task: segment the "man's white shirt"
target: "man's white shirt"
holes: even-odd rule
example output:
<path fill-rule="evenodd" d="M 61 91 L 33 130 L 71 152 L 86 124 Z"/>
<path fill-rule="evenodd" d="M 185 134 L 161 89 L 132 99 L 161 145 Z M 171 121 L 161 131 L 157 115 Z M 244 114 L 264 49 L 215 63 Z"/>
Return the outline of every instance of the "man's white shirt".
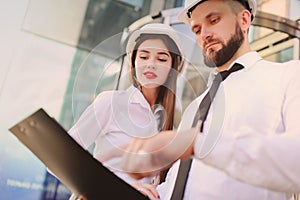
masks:
<path fill-rule="evenodd" d="M 246 68 L 230 75 L 221 85 L 212 104 L 204 125 L 203 133 L 198 134 L 194 148 L 195 154 L 187 182 L 184 199 L 191 200 L 198 199 L 213 200 L 220 199 L 229 200 L 251 200 L 255 199 L 264 200 L 288 200 L 293 192 L 300 192 L 300 126 L 298 120 L 300 116 L 300 81 L 298 77 L 300 73 L 300 61 L 292 61 L 282 64 L 265 61 L 255 52 L 249 52 L 235 61 L 241 64 Z M 170 199 L 178 170 L 179 162 L 176 162 L 170 170 L 165 182 L 158 186 L 158 190 L 162 199 Z M 188 106 L 182 118 L 178 131 L 189 129 L 199 105 L 204 93 Z M 207 142 L 211 145 L 205 146 Z"/>

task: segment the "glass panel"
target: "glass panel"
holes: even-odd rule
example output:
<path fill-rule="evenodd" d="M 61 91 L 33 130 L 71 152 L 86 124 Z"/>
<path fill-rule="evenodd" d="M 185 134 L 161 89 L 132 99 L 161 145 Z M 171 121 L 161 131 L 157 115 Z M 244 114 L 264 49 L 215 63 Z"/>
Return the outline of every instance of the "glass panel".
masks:
<path fill-rule="evenodd" d="M 124 27 L 127 27 L 135 21 L 146 15 L 148 15 L 151 3 L 151 1 L 133 1 L 107 0 L 90 0 L 82 28 L 79 41 L 79 47 L 90 51 L 96 47 L 99 44 L 111 37 L 122 32 Z M 111 41 L 102 53 L 107 57 L 114 57 L 120 54 L 120 38 L 116 38 L 115 41 Z"/>
<path fill-rule="evenodd" d="M 278 52 L 273 54 L 266 57 L 264 58 L 267 60 L 275 62 L 285 62 L 293 59 L 293 49 L 294 51 L 293 47 L 289 47 L 291 48 L 284 49 Z"/>
<path fill-rule="evenodd" d="M 86 9 L 88 4 L 88 0 L 75 0 L 77 1 L 69 0 L 30 0 L 28 5 L 27 12 L 25 16 L 24 21 L 22 26 L 23 30 L 33 33 L 40 36 L 64 43 L 69 45 L 76 46 L 80 35 L 82 25 L 85 15 Z"/>
<path fill-rule="evenodd" d="M 266 28 L 259 26 L 251 26 L 249 35 L 251 48 L 259 53 L 264 59 L 275 62 L 285 62 L 289 60 L 296 59 L 297 59 L 297 55 L 294 54 L 299 50 L 297 50 L 298 46 L 295 46 L 296 43 L 298 39 L 291 39 L 289 35 L 285 33 Z"/>
<path fill-rule="evenodd" d="M 110 63 L 114 60 L 119 60 L 119 58 L 122 54 L 122 48 L 120 44 L 123 28 L 128 26 L 139 18 L 149 14 L 149 12 L 151 1 L 138 0 L 134 1 L 116 0 L 90 0 L 88 5 L 79 40 L 78 45 L 79 48 L 75 56 L 70 79 L 69 80 L 68 88 L 65 95 L 65 99 L 61 114 L 60 120 L 66 129 L 70 128 L 70 127 L 82 112 L 93 100 L 98 93 L 104 90 L 115 89 L 117 85 L 115 81 L 118 77 L 121 65 L 114 62 L 114 64 Z M 106 67 L 109 63 L 113 65 L 109 68 Z"/>

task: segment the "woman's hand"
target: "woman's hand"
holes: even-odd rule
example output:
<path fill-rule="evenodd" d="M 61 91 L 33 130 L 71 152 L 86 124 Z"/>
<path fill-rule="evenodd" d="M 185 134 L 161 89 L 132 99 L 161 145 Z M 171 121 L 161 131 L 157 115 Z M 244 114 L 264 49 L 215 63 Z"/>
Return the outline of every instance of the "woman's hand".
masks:
<path fill-rule="evenodd" d="M 88 199 L 83 196 L 81 194 L 80 196 L 75 199 L 78 200 L 86 200 Z"/>
<path fill-rule="evenodd" d="M 151 199 L 160 199 L 159 193 L 157 192 L 156 188 L 157 186 L 152 184 L 148 184 L 136 182 L 137 183 L 132 184 L 131 186 L 133 187 L 140 192 Z"/>

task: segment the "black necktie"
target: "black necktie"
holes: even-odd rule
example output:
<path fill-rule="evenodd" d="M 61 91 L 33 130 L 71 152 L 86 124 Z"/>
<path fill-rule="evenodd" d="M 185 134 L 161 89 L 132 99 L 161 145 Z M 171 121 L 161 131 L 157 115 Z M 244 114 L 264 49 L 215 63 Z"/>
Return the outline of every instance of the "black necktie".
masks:
<path fill-rule="evenodd" d="M 202 125 L 200 127 L 200 131 L 202 132 L 204 124 L 205 119 L 206 120 L 209 109 L 212 101 L 216 94 L 221 82 L 227 78 L 231 73 L 242 69 L 244 68 L 241 64 L 235 63 L 229 70 L 221 72 L 216 75 L 210 88 L 208 92 L 202 100 L 193 121 L 192 127 L 196 127 L 197 124 L 200 119 L 202 121 Z M 171 200 L 182 200 L 184 195 L 185 187 L 187 181 L 188 175 L 192 161 L 192 159 L 188 159 L 180 161 L 180 164 L 175 184 L 171 198 Z"/>

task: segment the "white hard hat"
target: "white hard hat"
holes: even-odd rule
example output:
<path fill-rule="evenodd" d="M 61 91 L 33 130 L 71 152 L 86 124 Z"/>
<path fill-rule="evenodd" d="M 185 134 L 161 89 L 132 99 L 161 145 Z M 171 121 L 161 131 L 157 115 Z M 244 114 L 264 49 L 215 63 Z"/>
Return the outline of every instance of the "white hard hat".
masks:
<path fill-rule="evenodd" d="M 181 21 L 188 24 L 190 23 L 190 19 L 191 9 L 192 11 L 194 7 L 207 0 L 185 0 L 185 3 L 184 8 L 179 15 L 178 18 Z M 250 11 L 252 15 L 252 19 L 253 19 L 256 13 L 257 9 L 257 5 L 255 0 L 237 0 L 241 3 Z"/>
<path fill-rule="evenodd" d="M 183 57 L 183 52 L 180 40 L 178 35 L 176 31 L 170 26 L 166 24 L 160 23 L 151 23 L 145 25 L 141 28 L 133 32 L 129 38 L 126 46 L 126 50 L 127 54 L 134 49 L 132 48 L 134 48 L 138 38 L 139 38 L 141 34 L 161 34 L 169 36 L 174 42 L 176 45 L 179 51 L 181 57 Z"/>

